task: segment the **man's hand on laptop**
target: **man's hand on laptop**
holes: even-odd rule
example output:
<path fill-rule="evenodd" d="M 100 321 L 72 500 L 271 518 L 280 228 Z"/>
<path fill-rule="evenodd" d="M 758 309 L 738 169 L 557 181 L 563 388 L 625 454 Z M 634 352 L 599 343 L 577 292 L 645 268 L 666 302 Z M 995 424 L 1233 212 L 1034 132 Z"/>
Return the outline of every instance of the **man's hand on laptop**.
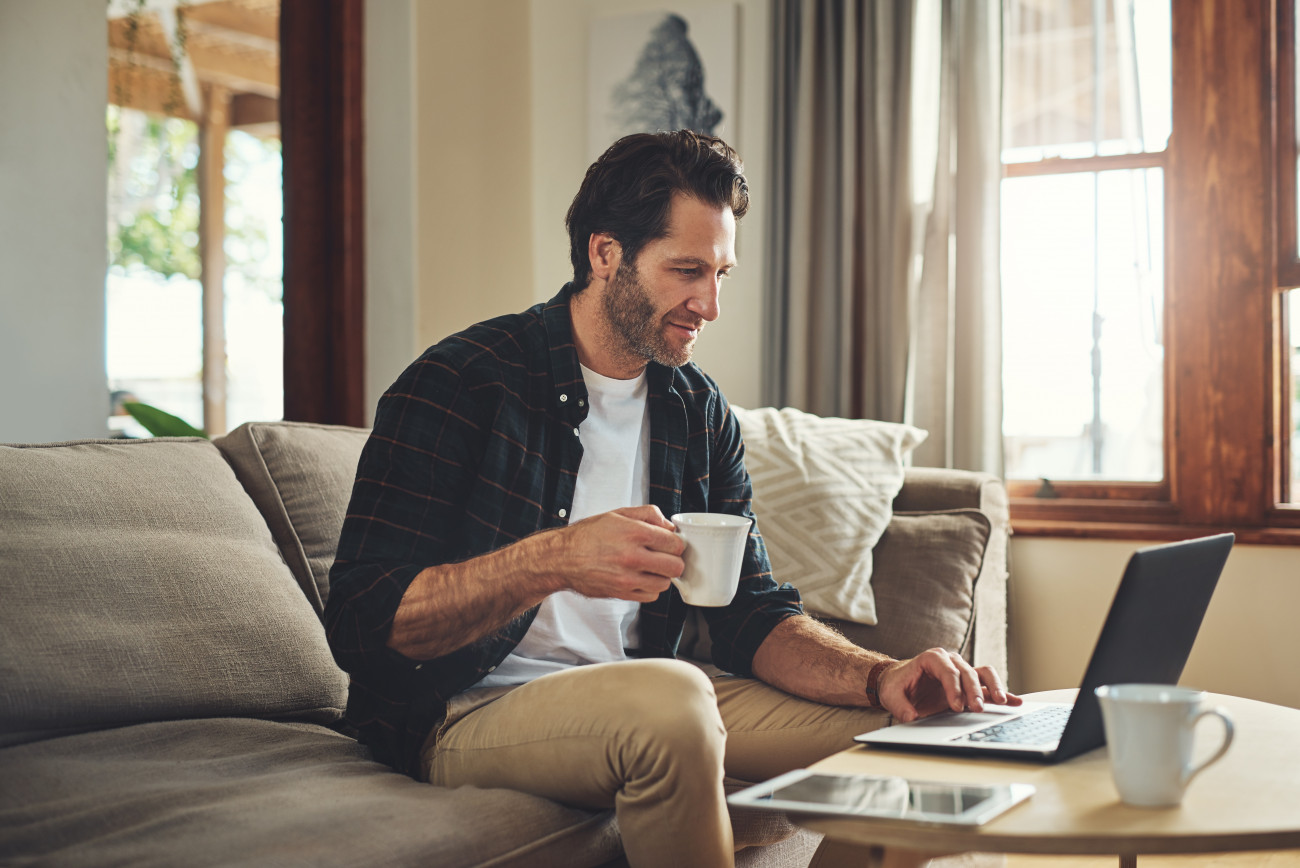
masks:
<path fill-rule="evenodd" d="M 881 704 L 899 722 L 909 722 L 945 711 L 983 711 L 985 703 L 1019 706 L 1024 700 L 1006 690 L 998 673 L 990 666 L 973 667 L 957 653 L 940 648 L 932 648 L 910 659 L 902 661 L 880 674 L 878 692 Z"/>

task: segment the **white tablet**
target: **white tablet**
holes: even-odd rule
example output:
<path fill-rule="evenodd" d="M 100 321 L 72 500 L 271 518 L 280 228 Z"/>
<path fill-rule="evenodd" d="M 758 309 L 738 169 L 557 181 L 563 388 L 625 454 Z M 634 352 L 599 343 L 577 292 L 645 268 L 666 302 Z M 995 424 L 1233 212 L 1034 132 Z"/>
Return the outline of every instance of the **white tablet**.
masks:
<path fill-rule="evenodd" d="M 832 774 L 800 769 L 737 792 L 728 797 L 728 803 L 738 806 L 810 814 L 850 815 L 936 824 L 972 826 L 982 824 L 1029 797 L 1036 789 L 1030 784 L 965 784 L 910 780 L 898 777 Z"/>

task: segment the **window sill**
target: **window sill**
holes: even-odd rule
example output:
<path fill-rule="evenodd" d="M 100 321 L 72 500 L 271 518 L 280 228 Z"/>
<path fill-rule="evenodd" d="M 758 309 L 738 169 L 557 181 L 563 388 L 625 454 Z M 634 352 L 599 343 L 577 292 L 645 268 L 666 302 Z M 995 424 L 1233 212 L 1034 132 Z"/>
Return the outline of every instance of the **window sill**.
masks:
<path fill-rule="evenodd" d="M 1250 527 L 1109 521 L 1071 521 L 1054 519 L 1018 518 L 1013 505 L 1011 522 L 1013 536 L 1073 539 L 1124 540 L 1163 542 L 1176 541 L 1226 532 L 1235 533 L 1237 544 L 1283 546 L 1300 546 L 1300 527 Z"/>

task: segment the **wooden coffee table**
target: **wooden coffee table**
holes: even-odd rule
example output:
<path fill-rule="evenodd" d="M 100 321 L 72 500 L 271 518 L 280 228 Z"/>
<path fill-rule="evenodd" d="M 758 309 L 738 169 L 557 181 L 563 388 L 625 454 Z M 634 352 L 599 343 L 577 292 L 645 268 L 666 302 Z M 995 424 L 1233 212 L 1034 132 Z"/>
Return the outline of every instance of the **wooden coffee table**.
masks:
<path fill-rule="evenodd" d="M 1011 760 L 972 759 L 890 751 L 858 746 L 824 759 L 811 768 L 824 772 L 892 775 L 924 780 L 981 783 L 1026 782 L 1038 789 L 1029 800 L 977 829 L 910 825 L 894 821 L 862 818 L 798 817 L 795 821 L 837 842 L 936 853 L 966 852 L 1118 855 L 1120 866 L 1136 866 L 1138 855 L 1199 853 L 1300 848 L 1300 710 L 1211 693 L 1209 704 L 1225 706 L 1236 723 L 1236 740 L 1226 756 L 1193 780 L 1180 807 L 1160 809 L 1130 807 L 1120 802 L 1111 777 L 1107 752 L 1104 747 L 1061 764 L 1047 765 Z M 1198 741 L 1198 760 L 1217 745 L 1221 728 L 1206 723 Z M 1035 693 L 1026 698 L 1045 701 L 1072 701 L 1075 690 Z"/>

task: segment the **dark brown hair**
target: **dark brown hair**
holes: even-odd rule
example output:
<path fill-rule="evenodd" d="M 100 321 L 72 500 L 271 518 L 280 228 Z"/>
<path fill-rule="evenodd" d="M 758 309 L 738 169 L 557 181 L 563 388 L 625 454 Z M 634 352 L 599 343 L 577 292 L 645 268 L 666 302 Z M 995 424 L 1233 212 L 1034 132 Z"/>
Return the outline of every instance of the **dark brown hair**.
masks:
<path fill-rule="evenodd" d="M 591 234 L 608 233 L 621 244 L 624 261 L 632 263 L 643 245 L 666 235 L 672 196 L 680 193 L 717 207 L 729 207 L 738 221 L 748 210 L 749 198 L 743 166 L 736 152 L 721 139 L 687 130 L 668 132 L 631 134 L 615 142 L 590 166 L 566 216 L 575 287 L 580 290 L 589 283 L 591 272 L 588 248 Z"/>

